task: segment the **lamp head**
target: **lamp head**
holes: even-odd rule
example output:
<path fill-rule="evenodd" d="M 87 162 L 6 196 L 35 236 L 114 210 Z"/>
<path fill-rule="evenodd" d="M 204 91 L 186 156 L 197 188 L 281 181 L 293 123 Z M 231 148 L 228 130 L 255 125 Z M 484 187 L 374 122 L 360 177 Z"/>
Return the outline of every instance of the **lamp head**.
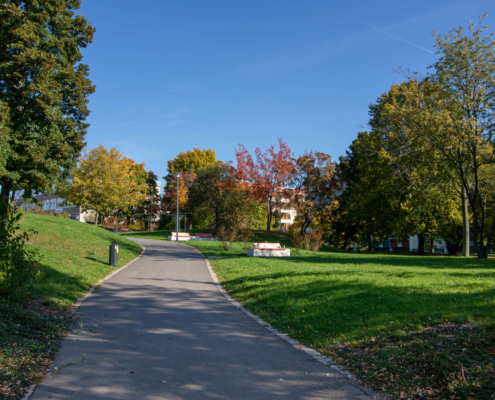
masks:
<path fill-rule="evenodd" d="M 175 172 L 174 175 L 174 177 L 179 178 L 181 175 L 181 173 L 179 172 Z"/>

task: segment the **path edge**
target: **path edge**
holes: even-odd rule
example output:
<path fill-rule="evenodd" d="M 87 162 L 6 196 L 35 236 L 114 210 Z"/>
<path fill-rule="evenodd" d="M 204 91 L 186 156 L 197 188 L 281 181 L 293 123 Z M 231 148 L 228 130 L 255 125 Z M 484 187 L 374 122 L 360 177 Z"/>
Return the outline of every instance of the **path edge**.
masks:
<path fill-rule="evenodd" d="M 105 277 L 101 279 L 88 290 L 84 296 L 80 298 L 71 306 L 70 311 L 77 312 L 86 299 L 87 300 L 96 289 L 98 287 L 104 283 L 112 277 L 123 270 L 143 256 L 145 252 L 146 248 L 142 244 L 138 242 L 133 242 L 139 244 L 142 249 L 140 254 L 135 258 L 123 266 L 112 272 Z M 28 400 L 31 396 L 36 388 L 38 384 L 33 385 L 29 386 L 27 391 L 22 399 L 23 400 Z"/>
<path fill-rule="evenodd" d="M 303 351 L 325 365 L 337 370 L 353 380 L 357 380 L 355 376 L 354 376 L 343 368 L 337 365 L 333 359 L 323 355 L 317 351 L 302 344 L 297 340 L 290 338 L 289 335 L 283 333 L 271 326 L 272 325 L 252 313 L 237 301 L 232 298 L 229 293 L 225 290 L 221 284 L 208 259 L 204 258 L 210 275 L 217 288 L 226 299 L 245 314 L 269 331 L 293 346 Z"/>
<path fill-rule="evenodd" d="M 134 259 L 129 262 L 123 266 L 112 272 L 110 274 L 103 278 L 91 287 L 86 294 L 75 302 L 71 308 L 72 311 L 77 312 L 86 299 L 91 296 L 91 295 L 97 288 L 115 275 L 123 270 L 143 256 L 146 249 L 142 244 L 138 242 L 133 242 L 139 244 L 142 248 L 141 253 Z"/>

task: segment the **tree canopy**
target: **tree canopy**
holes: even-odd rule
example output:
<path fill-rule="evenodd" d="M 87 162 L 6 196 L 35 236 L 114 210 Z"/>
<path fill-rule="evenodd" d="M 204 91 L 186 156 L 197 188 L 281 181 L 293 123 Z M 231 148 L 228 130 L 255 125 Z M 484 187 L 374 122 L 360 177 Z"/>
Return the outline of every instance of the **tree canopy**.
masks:
<path fill-rule="evenodd" d="M 272 219 L 277 211 L 275 207 L 277 200 L 283 200 L 290 201 L 295 193 L 288 186 L 295 171 L 295 166 L 291 156 L 291 150 L 287 144 L 280 137 L 278 140 L 279 148 L 277 152 L 274 145 L 270 146 L 267 150 L 263 151 L 259 148 L 255 149 L 256 162 L 252 156 L 244 145 L 240 144 L 238 149 L 236 149 L 236 158 L 237 164 L 234 175 L 236 184 L 242 187 L 250 193 L 251 197 L 266 205 L 267 215 L 267 231 L 271 231 Z"/>
<path fill-rule="evenodd" d="M 168 160 L 167 164 L 168 166 L 168 175 L 163 179 L 172 178 L 175 172 L 191 172 L 195 173 L 206 167 L 217 163 L 216 154 L 212 149 L 200 149 L 196 147 L 192 150 L 180 153 L 172 160 Z"/>
<path fill-rule="evenodd" d="M 57 0 L 23 1 L 3 1 L 0 7 L 0 128 L 0 183 L 2 187 L 0 201 L 7 203 L 12 190 L 24 189 L 24 197 L 29 198 L 32 191 L 42 192 L 51 191 L 59 180 L 67 178 L 76 164 L 78 156 L 85 145 L 84 140 L 88 125 L 85 121 L 90 112 L 87 107 L 88 97 L 95 89 L 88 77 L 90 68 L 82 62 L 81 49 L 91 43 L 95 30 L 83 16 L 76 13 L 80 6 L 80 0 Z"/>
<path fill-rule="evenodd" d="M 107 150 L 103 145 L 93 149 L 86 150 L 81 158 L 79 166 L 75 171 L 72 183 L 67 190 L 66 197 L 71 201 L 81 206 L 84 211 L 94 210 L 97 214 L 104 214 L 109 215 L 118 210 L 124 210 L 132 206 L 136 206 L 146 199 L 147 182 L 135 177 L 140 173 L 142 164 L 137 166 L 132 159 L 123 157 L 121 153 L 114 148 Z"/>

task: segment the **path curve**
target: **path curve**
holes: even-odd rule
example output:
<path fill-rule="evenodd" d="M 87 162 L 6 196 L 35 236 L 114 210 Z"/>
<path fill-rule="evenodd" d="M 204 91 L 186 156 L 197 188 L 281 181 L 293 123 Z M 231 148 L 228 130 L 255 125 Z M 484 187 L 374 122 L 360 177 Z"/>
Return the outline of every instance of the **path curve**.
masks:
<path fill-rule="evenodd" d="M 140 259 L 110 279 L 84 302 L 79 310 L 79 326 L 65 338 L 51 370 L 43 382 L 38 385 L 30 399 L 127 399 L 131 400 L 186 399 L 373 399 L 373 392 L 348 379 L 345 375 L 328 367 L 266 330 L 235 307 L 221 295 L 212 281 L 203 256 L 193 248 L 172 242 L 141 239 L 132 239 L 146 246 L 146 250 Z"/>

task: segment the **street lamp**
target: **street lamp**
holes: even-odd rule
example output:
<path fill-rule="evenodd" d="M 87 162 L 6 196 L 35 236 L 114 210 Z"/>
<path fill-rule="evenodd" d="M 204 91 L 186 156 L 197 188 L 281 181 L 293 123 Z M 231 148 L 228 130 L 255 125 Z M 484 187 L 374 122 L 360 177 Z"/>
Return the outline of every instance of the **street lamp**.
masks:
<path fill-rule="evenodd" d="M 177 178 L 177 187 L 176 185 L 177 195 L 176 214 L 176 241 L 178 241 L 179 225 L 179 181 L 181 173 L 179 172 L 177 172 L 173 174 L 175 175 L 173 176 Z"/>

